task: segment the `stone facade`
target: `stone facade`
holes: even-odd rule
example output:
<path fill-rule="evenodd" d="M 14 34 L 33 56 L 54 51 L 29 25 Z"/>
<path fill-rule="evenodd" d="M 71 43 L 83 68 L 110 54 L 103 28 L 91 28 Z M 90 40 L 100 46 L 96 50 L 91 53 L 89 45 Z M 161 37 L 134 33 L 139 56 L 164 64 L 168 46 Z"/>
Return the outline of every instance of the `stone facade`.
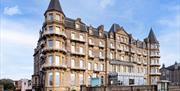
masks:
<path fill-rule="evenodd" d="M 161 74 L 162 74 L 160 78 L 162 80 L 166 80 L 170 81 L 171 84 L 176 85 L 180 85 L 180 63 L 174 63 L 176 64 L 167 67 L 166 68 L 164 64 L 163 66 L 160 70 Z"/>
<path fill-rule="evenodd" d="M 91 78 L 97 78 L 101 79 L 101 85 L 106 85 L 114 82 L 109 79 L 113 74 L 117 74 L 118 76 L 117 82 L 122 82 L 122 85 L 126 85 L 133 84 L 137 85 L 144 84 L 155 84 L 159 79 L 160 74 L 159 69 L 159 57 L 160 59 L 159 50 L 159 43 L 156 38 L 152 29 L 151 30 L 149 36 L 142 41 L 136 40 L 129 34 L 122 27 L 117 24 L 113 24 L 109 31 L 105 31 L 104 26 L 100 25 L 97 29 L 92 26 L 89 26 L 82 22 L 80 18 L 74 19 L 69 18 L 65 16 L 60 5 L 59 0 L 51 0 L 48 8 L 44 15 L 45 17 L 45 21 L 42 28 L 40 32 L 40 37 L 38 41 L 37 47 L 35 48 L 34 59 L 34 73 L 32 77 L 33 83 L 33 88 L 37 90 L 46 91 L 53 91 L 80 90 L 80 85 L 90 85 L 91 81 Z"/>

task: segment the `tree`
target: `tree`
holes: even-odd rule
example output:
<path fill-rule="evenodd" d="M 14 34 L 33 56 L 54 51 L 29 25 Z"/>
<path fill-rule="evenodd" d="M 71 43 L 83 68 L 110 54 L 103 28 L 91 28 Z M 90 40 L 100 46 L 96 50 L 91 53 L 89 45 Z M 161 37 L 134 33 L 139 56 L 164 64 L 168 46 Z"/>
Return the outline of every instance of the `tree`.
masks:
<path fill-rule="evenodd" d="M 0 79 L 0 85 L 3 85 L 4 86 L 4 90 L 15 90 L 15 87 L 13 83 L 13 80 L 9 79 Z"/>

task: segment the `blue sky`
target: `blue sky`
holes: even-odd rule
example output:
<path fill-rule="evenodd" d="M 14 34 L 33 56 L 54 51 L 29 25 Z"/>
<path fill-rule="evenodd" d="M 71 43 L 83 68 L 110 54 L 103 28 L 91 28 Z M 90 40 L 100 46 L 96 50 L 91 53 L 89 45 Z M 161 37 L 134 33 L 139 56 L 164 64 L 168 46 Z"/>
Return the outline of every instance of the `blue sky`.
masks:
<path fill-rule="evenodd" d="M 137 39 L 142 40 L 147 37 L 150 29 L 152 27 L 157 37 L 160 42 L 161 52 L 161 57 L 160 64 L 165 63 L 166 66 L 173 65 L 175 61 L 180 62 L 180 0 L 60 0 L 63 10 L 67 17 L 70 17 L 75 19 L 79 17 L 88 25 L 92 25 L 96 27 L 102 24 L 105 26 L 106 31 L 108 31 L 113 23 L 117 23 L 124 27 L 127 32 L 132 34 Z M 13 78 L 11 79 L 30 78 L 33 73 L 33 54 L 38 38 L 40 28 L 41 29 L 44 19 L 43 15 L 48 6 L 50 0 L 1 0 L 0 3 L 0 49 L 0 78 Z"/>

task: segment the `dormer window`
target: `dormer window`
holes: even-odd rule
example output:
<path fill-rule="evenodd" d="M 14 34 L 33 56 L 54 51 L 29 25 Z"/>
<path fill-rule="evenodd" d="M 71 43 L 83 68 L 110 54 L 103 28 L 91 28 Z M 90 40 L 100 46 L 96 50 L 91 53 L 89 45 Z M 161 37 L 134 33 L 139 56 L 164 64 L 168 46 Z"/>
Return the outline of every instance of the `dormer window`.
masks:
<path fill-rule="evenodd" d="M 113 59 L 113 53 L 111 51 L 110 55 L 110 59 Z"/>
<path fill-rule="evenodd" d="M 113 43 L 110 43 L 110 48 L 113 48 Z"/>
<path fill-rule="evenodd" d="M 56 14 L 56 20 L 59 21 L 60 21 L 60 15 L 58 14 Z"/>
<path fill-rule="evenodd" d="M 53 14 L 51 14 L 53 13 L 49 14 L 49 19 L 52 23 L 53 19 Z"/>
<path fill-rule="evenodd" d="M 71 38 L 74 39 L 75 39 L 75 33 L 71 33 Z"/>
<path fill-rule="evenodd" d="M 79 24 L 75 24 L 76 29 L 80 29 L 80 25 Z"/>
<path fill-rule="evenodd" d="M 92 34 L 92 30 L 90 28 L 89 33 Z"/>
<path fill-rule="evenodd" d="M 100 31 L 99 36 L 102 36 L 102 33 Z"/>
<path fill-rule="evenodd" d="M 92 39 L 89 39 L 89 44 L 92 44 Z"/>
<path fill-rule="evenodd" d="M 113 34 L 111 32 L 110 37 L 111 38 L 113 38 Z"/>
<path fill-rule="evenodd" d="M 84 40 L 83 34 L 80 34 L 80 40 Z"/>

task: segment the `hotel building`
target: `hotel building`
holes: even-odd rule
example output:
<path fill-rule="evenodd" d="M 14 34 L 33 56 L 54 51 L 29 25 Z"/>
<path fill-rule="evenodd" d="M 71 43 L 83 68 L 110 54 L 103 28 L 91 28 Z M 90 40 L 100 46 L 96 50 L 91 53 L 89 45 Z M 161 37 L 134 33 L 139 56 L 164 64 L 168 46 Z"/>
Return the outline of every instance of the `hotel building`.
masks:
<path fill-rule="evenodd" d="M 99 78 L 101 85 L 117 84 L 126 85 L 132 85 L 155 84 L 159 79 L 160 74 L 159 69 L 159 60 L 160 56 L 159 43 L 152 29 L 150 31 L 149 36 L 142 41 L 137 40 L 133 38 L 131 34 L 127 33 L 123 27 L 117 24 L 113 24 L 109 31 L 105 31 L 103 24 L 96 28 L 95 27 L 86 25 L 80 18 L 72 19 L 66 16 L 61 8 L 59 0 L 51 0 L 48 8 L 44 14 L 45 20 L 43 24 L 42 29 L 39 33 L 39 39 L 34 54 L 34 73 L 32 77 L 33 85 L 33 89 L 37 91 L 69 91 L 73 90 L 80 91 L 80 85 L 91 85 L 91 78 Z"/>

